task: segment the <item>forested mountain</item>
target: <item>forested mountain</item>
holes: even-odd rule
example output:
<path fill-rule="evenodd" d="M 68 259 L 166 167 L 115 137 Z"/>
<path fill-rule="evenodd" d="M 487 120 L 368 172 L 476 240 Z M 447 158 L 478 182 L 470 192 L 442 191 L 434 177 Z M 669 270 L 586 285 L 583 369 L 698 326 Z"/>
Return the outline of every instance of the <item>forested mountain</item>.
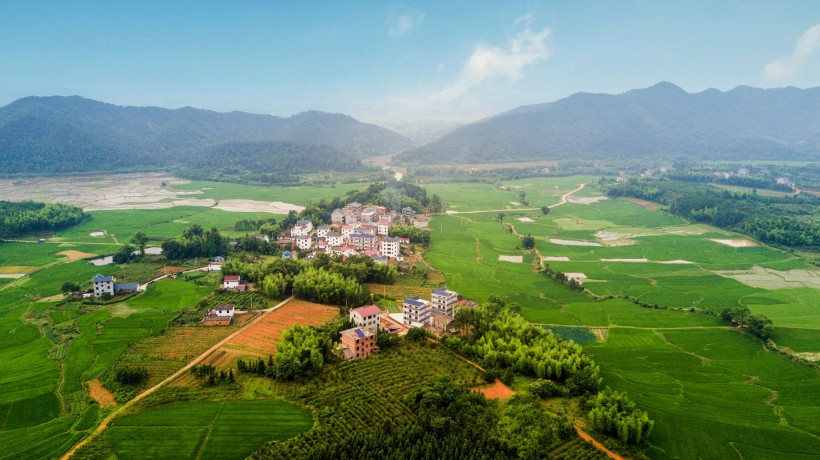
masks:
<path fill-rule="evenodd" d="M 130 170 L 136 167 L 155 168 L 186 163 L 216 145 L 237 142 L 278 142 L 301 146 L 295 151 L 304 154 L 307 144 L 317 145 L 315 153 L 326 152 L 328 146 L 346 155 L 361 156 L 392 153 L 411 147 L 413 142 L 398 134 L 378 126 L 362 123 L 346 115 L 317 112 L 306 112 L 286 118 L 237 112 L 221 113 L 187 107 L 174 110 L 151 107 L 123 107 L 82 98 L 53 96 L 49 97 L 27 97 L 0 108 L 0 173 L 46 173 Z M 278 147 L 273 153 L 284 151 Z"/>
<path fill-rule="evenodd" d="M 623 158 L 678 158 L 701 159 L 820 160 L 820 87 L 802 90 L 797 88 L 763 89 L 741 87 L 725 92 L 712 89 L 692 95 L 667 81 L 648 88 L 630 91 L 619 95 L 579 93 L 552 103 L 526 106 L 462 127 L 425 146 L 405 152 L 398 158 L 405 163 L 433 163 L 494 162 L 574 158 L 608 160 Z"/>

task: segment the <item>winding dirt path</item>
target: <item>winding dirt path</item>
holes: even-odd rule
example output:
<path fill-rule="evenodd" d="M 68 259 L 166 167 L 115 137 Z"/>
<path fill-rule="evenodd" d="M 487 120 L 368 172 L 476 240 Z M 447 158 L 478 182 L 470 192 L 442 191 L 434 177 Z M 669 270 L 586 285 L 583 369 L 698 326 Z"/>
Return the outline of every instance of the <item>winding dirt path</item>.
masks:
<path fill-rule="evenodd" d="M 590 435 L 580 428 L 576 420 L 575 429 L 578 435 L 583 439 L 589 442 L 596 448 L 602 451 L 609 457 L 615 460 L 623 460 L 623 457 L 613 452 L 607 448 L 602 444 L 596 440 Z"/>
<path fill-rule="evenodd" d="M 283 306 L 293 299 L 293 296 L 272 307 L 261 311 L 265 313 L 260 315 L 195 358 L 182 368 L 164 380 L 152 387 L 147 389 L 108 415 L 92 433 L 70 449 L 67 453 L 62 456 L 60 460 L 68 460 L 74 453 L 88 442 L 97 436 L 101 435 L 108 427 L 111 421 L 126 409 L 130 407 L 140 400 L 148 396 L 164 385 L 172 381 L 181 375 L 239 334 L 250 326 L 258 322 L 268 314 L 273 311 Z"/>
<path fill-rule="evenodd" d="M 562 196 L 560 202 L 550 206 L 547 206 L 551 209 L 553 208 L 567 203 L 568 197 L 577 192 L 583 189 L 586 185 L 586 183 L 581 183 L 579 187 L 567 193 Z"/>

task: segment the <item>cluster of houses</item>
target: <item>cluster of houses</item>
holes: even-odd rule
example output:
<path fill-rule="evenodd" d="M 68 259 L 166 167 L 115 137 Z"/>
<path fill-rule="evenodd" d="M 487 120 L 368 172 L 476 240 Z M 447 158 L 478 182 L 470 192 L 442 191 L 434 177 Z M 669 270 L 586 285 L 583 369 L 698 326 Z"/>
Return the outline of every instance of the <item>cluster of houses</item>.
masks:
<path fill-rule="evenodd" d="M 106 294 L 113 296 L 119 294 L 123 294 L 139 292 L 141 286 L 137 283 L 117 283 L 115 276 L 105 276 L 98 274 L 92 278 L 93 288 L 93 296 L 99 298 Z"/>
<path fill-rule="evenodd" d="M 402 261 L 401 245 L 409 243 L 409 239 L 390 236 L 392 224 L 406 222 L 420 228 L 429 228 L 429 221 L 425 218 L 417 215 L 413 208 L 405 207 L 400 213 L 381 206 L 364 206 L 354 201 L 344 207 L 331 211 L 331 225 L 322 225 L 315 228 L 310 220 L 298 220 L 295 226 L 279 235 L 278 242 L 283 247 L 289 244 L 311 257 L 318 253 L 348 257 L 354 255 L 367 255 L 380 263 L 386 263 L 390 260 Z"/>
<path fill-rule="evenodd" d="M 350 311 L 350 320 L 357 326 L 340 332 L 343 355 L 345 359 L 355 359 L 368 356 L 379 349 L 376 344 L 379 331 L 387 333 L 398 333 L 411 327 L 420 327 L 442 332 L 447 331 L 454 319 L 455 312 L 459 306 L 469 306 L 474 304 L 465 300 L 459 301 L 457 292 L 449 290 L 446 286 L 432 291 L 430 300 L 424 300 L 417 296 L 410 298 L 405 298 L 403 302 L 403 313 L 395 314 L 388 314 L 375 305 L 364 306 Z"/>

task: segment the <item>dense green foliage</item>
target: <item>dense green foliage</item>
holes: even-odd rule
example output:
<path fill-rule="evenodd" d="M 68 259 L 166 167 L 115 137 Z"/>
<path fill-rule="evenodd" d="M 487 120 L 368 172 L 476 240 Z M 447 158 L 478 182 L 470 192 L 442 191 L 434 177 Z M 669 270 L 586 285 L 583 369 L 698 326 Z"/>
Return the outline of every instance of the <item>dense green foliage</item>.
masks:
<path fill-rule="evenodd" d="M 321 371 L 325 363 L 325 356 L 331 355 L 333 343 L 330 337 L 324 337 L 318 333 L 316 329 L 305 326 L 295 325 L 285 331 L 280 342 L 277 346 L 277 353 L 272 365 L 267 368 L 266 374 L 278 380 L 292 380 L 308 373 L 317 373 Z"/>
<path fill-rule="evenodd" d="M 367 286 L 359 283 L 355 278 L 347 277 L 336 272 L 308 267 L 293 278 L 293 296 L 305 300 L 334 305 L 343 305 L 347 307 L 357 307 L 366 304 L 370 299 L 370 294 Z"/>
<path fill-rule="evenodd" d="M 477 360 L 487 368 L 494 369 L 510 369 L 519 374 L 563 382 L 567 387 L 571 394 L 577 395 L 596 392 L 600 383 L 599 370 L 589 355 L 584 352 L 581 346 L 572 342 L 565 342 L 549 331 L 533 325 L 520 316 L 514 305 L 508 307 L 499 298 L 491 298 L 488 303 L 472 309 L 461 309 L 456 314 L 457 325 L 468 328 L 470 335 L 467 339 L 452 337 L 441 340 L 444 344 L 469 358 Z"/>
<path fill-rule="evenodd" d="M 764 315 L 757 314 L 757 315 L 751 313 L 748 307 L 738 307 L 734 308 L 725 308 L 719 313 L 719 318 L 723 321 L 745 330 L 752 335 L 765 341 L 771 337 L 773 332 L 772 321 Z"/>
<path fill-rule="evenodd" d="M 774 197 L 755 194 L 739 194 L 726 191 L 719 192 L 707 186 L 697 186 L 657 180 L 645 180 L 612 185 L 607 190 L 608 195 L 614 197 L 623 196 L 639 198 L 658 202 L 666 206 L 669 212 L 693 221 L 705 223 L 747 234 L 761 241 L 771 244 L 820 251 L 820 226 L 817 222 L 817 211 L 820 207 L 820 197 L 806 194 L 801 194 L 796 196 Z"/>
<path fill-rule="evenodd" d="M 58 203 L 42 203 L 30 201 L 17 202 L 5 201 L 0 201 L 0 238 L 9 238 L 37 232 L 60 230 L 77 224 L 90 216 L 77 207 Z"/>
<path fill-rule="evenodd" d="M 215 227 L 206 232 L 200 225 L 194 225 L 183 232 L 182 236 L 177 239 L 167 240 L 162 243 L 163 255 L 170 260 L 198 258 L 212 258 L 220 255 L 224 256 L 227 252 L 227 240 Z"/>
<path fill-rule="evenodd" d="M 635 404 L 625 394 L 614 391 L 608 388 L 589 398 L 587 403 L 590 407 L 588 417 L 594 430 L 616 435 L 623 443 L 632 444 L 639 444 L 645 442 L 651 433 L 654 423 L 645 411 L 636 408 Z"/>
<path fill-rule="evenodd" d="M 116 370 L 115 377 L 116 381 L 121 384 L 134 385 L 144 382 L 148 377 L 148 370 L 144 367 L 136 367 L 126 366 Z"/>
<path fill-rule="evenodd" d="M 430 232 L 424 229 L 418 228 L 412 225 L 406 225 L 399 224 L 391 226 L 390 233 L 392 237 L 408 238 L 411 243 L 415 243 L 423 245 L 428 245 L 430 241 Z"/>

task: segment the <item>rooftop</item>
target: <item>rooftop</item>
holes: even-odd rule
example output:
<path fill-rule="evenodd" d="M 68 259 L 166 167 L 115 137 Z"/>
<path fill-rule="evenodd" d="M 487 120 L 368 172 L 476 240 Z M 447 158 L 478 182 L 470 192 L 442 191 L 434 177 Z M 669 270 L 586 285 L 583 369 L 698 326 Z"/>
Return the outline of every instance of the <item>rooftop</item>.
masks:
<path fill-rule="evenodd" d="M 226 275 L 228 276 L 224 276 L 223 280 L 226 282 L 236 281 L 240 281 L 241 280 L 241 276 L 239 275 Z"/>
<path fill-rule="evenodd" d="M 375 305 L 369 305 L 352 310 L 358 313 L 362 316 L 365 317 L 365 316 L 378 315 L 381 313 L 381 309 Z"/>
<path fill-rule="evenodd" d="M 421 297 L 415 296 L 413 297 L 404 299 L 404 303 L 416 306 L 424 306 L 428 304 L 429 304 L 429 302 L 420 298 Z"/>
<path fill-rule="evenodd" d="M 103 276 L 99 274 L 98 274 L 93 278 L 93 282 L 113 282 L 115 277 L 111 276 Z"/>

